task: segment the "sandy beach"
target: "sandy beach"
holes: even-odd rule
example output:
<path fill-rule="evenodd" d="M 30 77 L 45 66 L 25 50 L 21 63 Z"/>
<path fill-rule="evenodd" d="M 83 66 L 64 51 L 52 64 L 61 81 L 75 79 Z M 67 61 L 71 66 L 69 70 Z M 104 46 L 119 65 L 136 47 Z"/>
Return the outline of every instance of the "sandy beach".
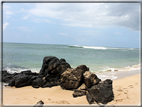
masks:
<path fill-rule="evenodd" d="M 40 88 L 36 89 L 31 87 L 32 86 L 26 86 L 28 87 L 19 88 L 15 88 L 7 87 L 3 89 L 3 105 L 26 105 L 31 104 L 29 105 L 34 105 L 40 100 L 42 100 L 46 106 L 46 104 L 53 105 L 65 104 L 77 105 L 89 105 L 85 96 L 75 98 L 74 99 L 72 95 L 73 91 L 65 90 L 61 89 L 61 87 L 60 86 L 56 86 L 51 88 Z M 131 76 L 123 78 L 123 79 L 114 80 L 113 82 L 114 100 L 108 103 L 107 105 L 140 105 L 140 74 L 136 74 L 136 75 Z M 92 105 L 94 105 L 93 103 Z M 96 103 L 95 105 L 97 105 Z"/>

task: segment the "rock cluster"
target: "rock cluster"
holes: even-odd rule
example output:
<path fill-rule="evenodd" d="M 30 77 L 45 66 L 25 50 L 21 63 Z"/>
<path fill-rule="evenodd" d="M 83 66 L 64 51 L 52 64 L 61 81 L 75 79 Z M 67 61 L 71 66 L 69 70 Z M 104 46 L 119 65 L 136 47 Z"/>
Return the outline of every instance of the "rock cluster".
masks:
<path fill-rule="evenodd" d="M 114 96 L 112 88 L 112 80 L 108 79 L 104 81 L 100 81 L 102 80 L 98 78 L 96 74 L 90 72 L 88 67 L 85 65 L 81 65 L 76 68 L 71 68 L 70 64 L 65 61 L 67 60 L 63 59 L 58 59 L 57 57 L 51 56 L 46 56 L 48 57 L 44 57 L 42 67 L 39 73 L 34 73 L 29 70 L 25 71 L 23 71 L 20 73 L 9 74 L 7 71 L 3 71 L 2 82 L 8 83 L 8 86 L 14 86 L 18 88 L 20 87 L 27 86 L 31 86 L 35 88 L 37 88 L 42 87 L 42 88 L 55 86 L 60 85 L 62 89 L 71 90 L 73 90 L 73 97 L 77 97 L 81 96 L 86 95 L 87 101 L 91 104 L 94 102 L 99 103 L 106 104 L 114 99 Z"/>

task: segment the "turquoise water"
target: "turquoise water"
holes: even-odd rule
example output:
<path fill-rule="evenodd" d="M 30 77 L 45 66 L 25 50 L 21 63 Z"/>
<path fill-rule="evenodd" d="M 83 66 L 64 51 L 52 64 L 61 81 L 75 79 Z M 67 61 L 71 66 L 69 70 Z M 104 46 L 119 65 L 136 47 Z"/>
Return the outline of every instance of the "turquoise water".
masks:
<path fill-rule="evenodd" d="M 139 64 L 139 49 L 129 48 L 117 48 L 105 47 L 85 46 L 81 46 L 73 45 L 75 46 L 65 45 L 61 45 L 41 44 L 33 44 L 13 43 L 3 43 L 3 69 L 6 69 L 12 72 L 13 72 L 25 69 L 29 69 L 33 71 L 38 71 L 41 69 L 43 58 L 46 56 L 55 56 L 59 58 L 64 58 L 71 66 L 73 68 L 78 67 L 76 66 L 84 64 L 87 65 L 89 67 L 91 72 L 97 72 L 109 69 L 116 68 L 114 69 L 122 68 Z"/>

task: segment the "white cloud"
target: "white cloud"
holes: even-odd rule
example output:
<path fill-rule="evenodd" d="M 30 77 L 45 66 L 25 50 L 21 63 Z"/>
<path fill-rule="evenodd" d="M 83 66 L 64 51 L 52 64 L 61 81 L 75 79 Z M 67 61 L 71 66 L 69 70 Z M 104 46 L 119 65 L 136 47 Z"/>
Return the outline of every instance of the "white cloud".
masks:
<path fill-rule="evenodd" d="M 22 12 L 23 16 L 21 18 L 24 20 L 29 19 L 31 16 L 28 11 L 29 10 L 27 10 L 23 8 L 20 9 L 16 11 L 19 15 L 19 12 L 21 14 Z M 28 4 L 28 3 L 27 2 L 27 4 Z M 27 6 L 27 5 L 26 4 L 26 6 Z"/>
<path fill-rule="evenodd" d="M 9 24 L 10 23 L 6 22 L 3 24 L 3 30 L 7 29 L 6 28 Z"/>
<path fill-rule="evenodd" d="M 3 11 L 4 17 L 9 18 L 10 18 L 11 14 L 12 16 L 14 12 L 13 12 L 11 7 L 9 5 L 5 4 L 4 6 L 3 4 Z"/>
<path fill-rule="evenodd" d="M 71 36 L 65 33 L 57 33 L 60 35 L 67 37 L 71 37 Z"/>
<path fill-rule="evenodd" d="M 134 30 L 138 30 L 139 28 L 139 4 L 137 3 L 133 4 L 135 3 L 43 3 L 45 4 L 40 3 L 42 4 L 37 4 L 34 6 L 36 7 L 29 10 L 29 13 L 39 17 L 45 17 L 59 19 L 63 21 L 63 25 L 71 26 L 88 27 L 101 27 L 116 26 L 120 26 L 129 28 Z"/>
<path fill-rule="evenodd" d="M 43 22 L 50 23 L 56 23 L 51 21 L 50 21 L 46 19 L 33 19 L 32 21 L 39 23 Z"/>
<path fill-rule="evenodd" d="M 64 35 L 65 35 L 65 33 L 59 33 L 57 34 Z"/>
<path fill-rule="evenodd" d="M 30 15 L 26 15 L 21 18 L 25 20 L 28 19 Z"/>
<path fill-rule="evenodd" d="M 4 14 L 8 15 L 12 15 L 14 13 L 12 11 L 8 10 L 6 10 Z"/>
<path fill-rule="evenodd" d="M 26 27 L 16 27 L 19 29 L 25 31 L 32 31 L 30 28 Z"/>

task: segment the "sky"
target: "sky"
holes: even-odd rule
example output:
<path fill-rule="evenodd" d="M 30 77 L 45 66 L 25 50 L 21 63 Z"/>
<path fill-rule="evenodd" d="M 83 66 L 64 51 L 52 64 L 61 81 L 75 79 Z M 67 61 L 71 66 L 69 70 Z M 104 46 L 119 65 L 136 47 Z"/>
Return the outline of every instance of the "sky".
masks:
<path fill-rule="evenodd" d="M 140 40 L 140 32 L 139 28 L 140 20 L 140 3 L 3 3 L 3 42 L 26 43 L 52 44 L 74 45 L 91 46 L 117 47 L 139 48 Z"/>

